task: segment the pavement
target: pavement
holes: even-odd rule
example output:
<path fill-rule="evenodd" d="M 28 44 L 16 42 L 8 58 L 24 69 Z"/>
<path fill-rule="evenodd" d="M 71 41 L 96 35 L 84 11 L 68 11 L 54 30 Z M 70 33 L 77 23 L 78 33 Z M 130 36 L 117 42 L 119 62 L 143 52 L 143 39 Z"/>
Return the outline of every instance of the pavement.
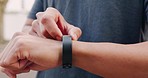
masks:
<path fill-rule="evenodd" d="M 36 71 L 30 71 L 29 73 L 25 73 L 17 75 L 17 78 L 35 78 L 36 76 Z M 8 43 L 2 43 L 4 44 L 0 44 L 0 52 L 2 52 L 2 51 L 7 44 Z M 4 74 L 5 73 L 0 72 L 0 78 L 10 78 Z"/>

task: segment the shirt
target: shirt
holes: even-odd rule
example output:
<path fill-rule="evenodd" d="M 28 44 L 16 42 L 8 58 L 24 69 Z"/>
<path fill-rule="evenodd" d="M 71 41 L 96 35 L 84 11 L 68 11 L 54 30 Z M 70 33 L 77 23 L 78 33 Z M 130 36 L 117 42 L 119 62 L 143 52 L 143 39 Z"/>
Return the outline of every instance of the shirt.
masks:
<path fill-rule="evenodd" d="M 36 0 L 30 13 L 29 14 L 28 18 L 35 19 L 36 19 L 36 13 L 45 11 L 48 7 L 53 7 L 59 10 L 67 22 L 75 26 L 79 27 L 82 31 L 82 35 L 79 39 L 79 41 L 92 42 L 109 42 L 125 44 L 132 44 L 137 43 L 143 41 L 142 34 L 144 30 L 144 26 L 143 21 L 147 20 L 148 16 L 148 9 L 147 4 L 148 6 L 148 0 Z M 65 70 L 60 67 L 54 69 L 50 69 L 46 71 L 42 71 L 38 73 L 37 78 L 102 78 L 99 76 L 97 76 L 81 69 L 76 67 L 74 67 L 71 69 Z"/>

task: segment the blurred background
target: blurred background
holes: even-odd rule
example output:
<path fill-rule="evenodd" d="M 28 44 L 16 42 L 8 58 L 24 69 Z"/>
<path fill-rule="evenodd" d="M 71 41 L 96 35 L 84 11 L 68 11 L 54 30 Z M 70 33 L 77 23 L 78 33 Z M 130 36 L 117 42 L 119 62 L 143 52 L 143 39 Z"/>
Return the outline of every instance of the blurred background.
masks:
<path fill-rule="evenodd" d="M 15 32 L 21 31 L 22 28 L 26 19 L 27 15 L 31 8 L 35 0 L 0 0 L 0 52 L 1 52 L 11 38 Z M 35 78 L 36 74 L 36 72 L 34 71 L 32 71 L 29 73 L 17 75 L 19 76 L 16 78 Z M 9 78 L 6 75 L 1 72 L 0 73 L 0 78 Z"/>

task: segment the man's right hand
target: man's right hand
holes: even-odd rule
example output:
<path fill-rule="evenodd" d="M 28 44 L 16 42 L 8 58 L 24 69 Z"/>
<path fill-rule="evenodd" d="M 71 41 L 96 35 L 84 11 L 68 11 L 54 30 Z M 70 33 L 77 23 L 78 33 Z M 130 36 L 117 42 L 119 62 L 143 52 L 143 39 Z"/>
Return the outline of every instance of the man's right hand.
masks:
<path fill-rule="evenodd" d="M 62 36 L 65 35 L 71 35 L 73 40 L 77 40 L 80 37 L 82 33 L 80 29 L 80 28 L 74 26 L 65 21 L 65 20 L 58 10 L 57 10 L 54 8 L 49 7 L 45 12 L 40 12 L 36 14 L 37 18 L 37 20 L 34 20 L 32 24 L 32 31 L 31 29 L 30 34 L 35 35 L 34 32 L 38 35 L 36 36 L 43 37 L 44 37 L 57 40 L 61 40 Z"/>

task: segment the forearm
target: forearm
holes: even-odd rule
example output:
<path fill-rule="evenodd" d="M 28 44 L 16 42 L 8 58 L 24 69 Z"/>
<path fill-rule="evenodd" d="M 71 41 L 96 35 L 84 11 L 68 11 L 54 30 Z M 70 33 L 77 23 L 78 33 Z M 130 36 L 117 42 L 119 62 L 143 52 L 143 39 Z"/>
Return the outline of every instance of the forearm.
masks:
<path fill-rule="evenodd" d="M 147 78 L 148 76 L 148 69 L 147 67 L 148 63 L 148 59 L 147 48 L 148 44 L 147 42 L 133 45 L 126 45 L 110 43 L 89 43 L 83 42 L 73 41 L 73 62 L 74 66 L 76 66 L 93 73 L 99 75 L 100 75 L 107 78 L 139 78 L 139 77 L 143 78 Z"/>

